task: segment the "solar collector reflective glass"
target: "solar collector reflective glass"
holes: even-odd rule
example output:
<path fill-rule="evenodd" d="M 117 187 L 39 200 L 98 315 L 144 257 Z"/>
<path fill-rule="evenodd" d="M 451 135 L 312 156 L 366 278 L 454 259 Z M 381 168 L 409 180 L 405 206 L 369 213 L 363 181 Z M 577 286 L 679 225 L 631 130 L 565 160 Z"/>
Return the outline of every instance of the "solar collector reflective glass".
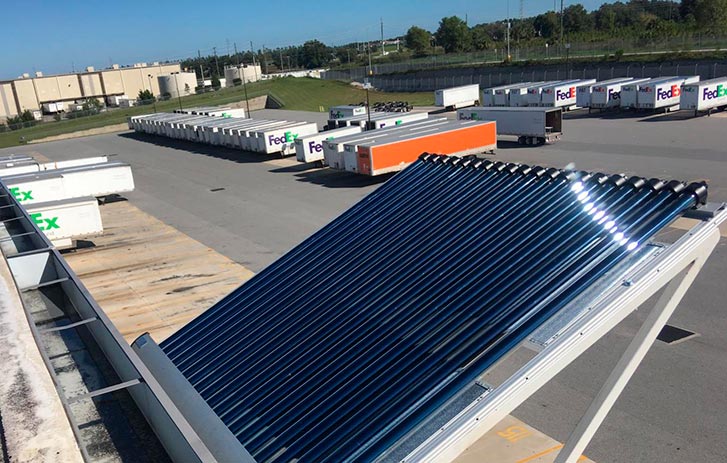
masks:
<path fill-rule="evenodd" d="M 367 461 L 382 453 L 481 373 L 501 353 L 576 294 L 576 290 L 620 260 L 627 246 L 617 243 L 571 187 L 580 174 L 481 161 L 434 157 L 414 164 L 162 344 L 162 348 L 258 461 L 337 461 Z M 598 208 L 632 239 L 640 243 L 695 202 L 693 191 L 678 191 L 677 185 L 647 185 L 642 180 L 597 175 L 582 178 L 590 209 Z"/>

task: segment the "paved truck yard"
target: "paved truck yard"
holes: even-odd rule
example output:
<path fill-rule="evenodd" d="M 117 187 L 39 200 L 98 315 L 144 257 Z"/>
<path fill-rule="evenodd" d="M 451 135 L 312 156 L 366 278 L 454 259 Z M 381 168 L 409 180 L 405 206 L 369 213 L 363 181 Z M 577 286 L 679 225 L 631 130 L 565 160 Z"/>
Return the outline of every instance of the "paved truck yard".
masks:
<path fill-rule="evenodd" d="M 0 154 L 38 152 L 55 161 L 110 153 L 132 166 L 137 189 L 127 195 L 131 204 L 256 273 L 380 185 L 388 178 L 368 178 L 297 163 L 294 158 L 279 158 L 125 132 L 0 150 Z M 724 237 L 669 323 L 699 334 L 683 342 L 670 344 L 656 342 L 585 453 L 596 462 L 655 462 L 722 461 L 727 457 L 727 444 L 724 435 L 727 400 L 723 392 L 727 377 L 727 319 L 722 310 L 723 276 L 727 266 Z M 709 201 L 727 201 L 727 150 L 723 143 L 727 112 L 707 117 L 685 118 L 683 113 L 647 117 L 628 114 L 589 115 L 583 111 L 567 114 L 563 139 L 552 146 L 524 147 L 512 142 L 502 142 L 492 159 L 560 167 L 573 163 L 577 169 L 617 172 L 683 180 L 709 180 Z M 513 415 L 561 442 L 566 439 L 644 317 L 644 310 L 630 317 L 523 405 Z M 253 117 L 311 121 L 322 124 L 328 114 L 267 110 L 253 113 Z M 668 230 L 660 238 L 669 241 Z"/>

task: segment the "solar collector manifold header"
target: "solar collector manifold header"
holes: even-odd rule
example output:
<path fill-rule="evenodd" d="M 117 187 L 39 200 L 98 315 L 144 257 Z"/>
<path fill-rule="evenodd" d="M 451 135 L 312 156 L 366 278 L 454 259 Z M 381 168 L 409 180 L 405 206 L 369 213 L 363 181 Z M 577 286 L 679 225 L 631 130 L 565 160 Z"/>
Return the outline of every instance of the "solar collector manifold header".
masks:
<path fill-rule="evenodd" d="M 706 200 L 706 186 L 530 166 L 464 157 L 425 155 L 161 344 L 161 348 L 258 462 L 364 462 L 385 459 L 494 363 L 610 269 L 684 211 Z"/>

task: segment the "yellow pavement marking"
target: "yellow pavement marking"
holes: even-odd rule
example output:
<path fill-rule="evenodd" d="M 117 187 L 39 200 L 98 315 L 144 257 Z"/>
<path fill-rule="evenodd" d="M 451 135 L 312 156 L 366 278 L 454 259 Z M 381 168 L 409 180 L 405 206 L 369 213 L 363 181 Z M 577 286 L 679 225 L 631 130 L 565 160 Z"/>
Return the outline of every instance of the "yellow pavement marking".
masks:
<path fill-rule="evenodd" d="M 557 450 L 561 449 L 563 445 L 545 434 L 512 416 L 508 416 L 455 459 L 453 463 L 551 463 L 557 455 Z M 585 456 L 581 456 L 578 461 L 594 463 Z"/>

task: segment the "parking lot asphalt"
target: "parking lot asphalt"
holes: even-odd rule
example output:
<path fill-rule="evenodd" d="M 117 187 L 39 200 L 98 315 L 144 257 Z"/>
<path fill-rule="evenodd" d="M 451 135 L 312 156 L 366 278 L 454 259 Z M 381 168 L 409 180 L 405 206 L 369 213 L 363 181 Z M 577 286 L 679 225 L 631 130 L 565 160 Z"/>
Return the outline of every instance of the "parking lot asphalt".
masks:
<path fill-rule="evenodd" d="M 126 132 L 0 150 L 0 154 L 37 151 L 54 160 L 109 154 L 132 165 L 137 189 L 127 196 L 136 206 L 254 271 L 259 271 L 380 185 L 383 181 L 296 163 L 294 159 L 272 159 L 259 155 Z M 727 241 L 724 237 L 669 323 L 700 335 L 678 344 L 655 344 L 585 453 L 597 462 L 676 462 L 727 461 L 727 395 L 723 392 L 727 379 L 727 320 L 724 310 L 724 276 L 727 269 Z M 552 145 L 528 148 L 503 140 L 492 159 L 560 167 L 573 163 L 578 169 L 686 180 L 706 179 L 710 186 L 710 201 L 727 201 L 727 148 L 724 142 L 727 113 L 693 119 L 682 113 L 655 116 L 614 114 L 600 115 L 577 112 L 566 115 L 563 140 Z M 621 324 L 515 411 L 515 416 L 561 441 L 567 438 L 647 312 L 639 310 Z M 256 117 L 324 122 L 325 114 L 267 110 L 254 113 Z"/>

